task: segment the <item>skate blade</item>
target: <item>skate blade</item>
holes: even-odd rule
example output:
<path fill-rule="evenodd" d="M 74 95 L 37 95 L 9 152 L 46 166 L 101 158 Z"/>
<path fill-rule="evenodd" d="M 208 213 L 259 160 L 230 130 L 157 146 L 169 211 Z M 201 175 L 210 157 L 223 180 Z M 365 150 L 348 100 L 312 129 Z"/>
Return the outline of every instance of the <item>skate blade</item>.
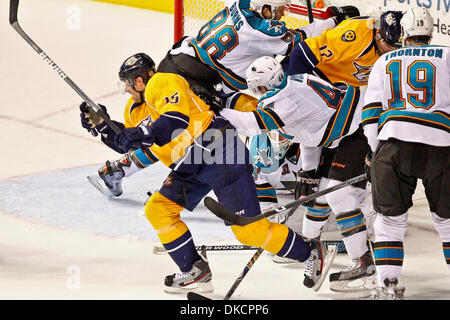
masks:
<path fill-rule="evenodd" d="M 210 293 L 214 291 L 214 288 L 211 281 L 209 281 L 205 283 L 194 284 L 184 287 L 165 287 L 163 291 L 169 294 L 187 294 L 188 292 L 199 293 Z"/>
<path fill-rule="evenodd" d="M 313 291 L 318 291 L 321 287 L 334 260 L 338 251 L 338 247 L 335 245 L 329 245 L 327 249 L 327 255 L 324 262 L 324 266 L 321 274 L 318 280 L 314 286 L 312 287 Z"/>
<path fill-rule="evenodd" d="M 114 194 L 104 185 L 103 180 L 97 175 L 88 175 L 87 178 L 90 184 L 103 194 L 104 196 L 109 198 L 119 196 Z"/>
<path fill-rule="evenodd" d="M 404 296 L 405 288 L 403 287 L 397 289 L 399 290 L 395 290 L 395 292 L 387 294 L 388 293 L 384 292 L 382 288 L 379 287 L 371 291 L 371 298 L 374 300 L 404 300 Z"/>
<path fill-rule="evenodd" d="M 275 255 L 272 260 L 274 263 L 281 264 L 288 264 L 299 263 L 299 261 L 293 259 L 281 257 Z"/>
<path fill-rule="evenodd" d="M 330 282 L 330 290 L 335 292 L 347 294 L 354 298 L 364 298 L 373 297 L 376 293 L 376 275 L 374 274 L 369 276 L 361 278 L 349 280 L 335 281 Z"/>

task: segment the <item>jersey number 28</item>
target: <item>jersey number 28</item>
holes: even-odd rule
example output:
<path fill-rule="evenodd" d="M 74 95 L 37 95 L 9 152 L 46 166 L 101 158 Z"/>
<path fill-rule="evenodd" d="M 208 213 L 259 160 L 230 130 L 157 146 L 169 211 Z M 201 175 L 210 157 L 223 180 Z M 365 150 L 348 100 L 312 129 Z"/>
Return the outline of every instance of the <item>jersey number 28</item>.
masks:
<path fill-rule="evenodd" d="M 201 28 L 196 38 L 196 42 L 214 59 L 219 60 L 223 58 L 226 53 L 230 51 L 239 44 L 238 36 L 233 26 L 230 25 L 222 26 L 226 21 L 229 15 L 229 10 L 225 8 L 214 16 L 210 21 Z"/>

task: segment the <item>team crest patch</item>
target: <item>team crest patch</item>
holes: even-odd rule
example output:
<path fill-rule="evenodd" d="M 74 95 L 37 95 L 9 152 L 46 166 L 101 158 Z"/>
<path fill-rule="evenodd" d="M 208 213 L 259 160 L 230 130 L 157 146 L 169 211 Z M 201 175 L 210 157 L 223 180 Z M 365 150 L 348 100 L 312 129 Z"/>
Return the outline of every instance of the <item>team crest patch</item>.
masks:
<path fill-rule="evenodd" d="M 169 96 L 164 98 L 166 102 L 166 103 L 173 104 L 177 104 L 179 101 L 179 96 L 178 92 L 176 92 L 171 96 Z"/>
<path fill-rule="evenodd" d="M 164 186 L 169 186 L 171 185 L 173 181 L 171 176 L 169 176 L 164 180 L 163 185 Z"/>
<path fill-rule="evenodd" d="M 125 63 L 126 66 L 132 66 L 136 63 L 138 59 L 135 57 L 130 57 Z"/>
<path fill-rule="evenodd" d="M 350 30 L 350 31 L 345 32 L 342 37 L 342 41 L 349 42 L 354 41 L 356 39 L 356 35 L 354 31 Z"/>
<path fill-rule="evenodd" d="M 371 71 L 372 70 L 372 66 L 366 66 L 360 65 L 355 62 L 353 62 L 354 67 L 356 68 L 357 72 L 352 74 L 359 82 L 364 83 L 368 83 L 368 79 Z"/>

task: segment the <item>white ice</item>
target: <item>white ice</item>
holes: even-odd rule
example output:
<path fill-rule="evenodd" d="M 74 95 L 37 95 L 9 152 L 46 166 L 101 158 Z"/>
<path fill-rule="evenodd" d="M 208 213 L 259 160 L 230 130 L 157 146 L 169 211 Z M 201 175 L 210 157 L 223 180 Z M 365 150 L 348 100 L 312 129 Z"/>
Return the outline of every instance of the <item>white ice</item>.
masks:
<path fill-rule="evenodd" d="M 87 183 L 86 176 L 93 173 L 108 159 L 115 159 L 119 156 L 81 128 L 78 109 L 81 99 L 37 54 L 8 24 L 9 1 L 1 0 L 0 5 L 0 83 L 2 103 L 0 110 L 0 143 L 2 152 L 0 166 L 0 299 L 185 299 L 185 295 L 170 295 L 163 292 L 163 277 L 178 270 L 167 254 L 152 254 L 152 246 L 158 243 L 155 233 L 142 213 L 147 191 L 156 191 L 169 171 L 159 163 L 124 182 L 124 194 L 119 198 L 108 200 Z M 107 106 L 112 119 L 121 120 L 126 97 L 117 91 L 117 70 L 123 59 L 137 52 L 147 52 L 158 63 L 169 49 L 173 41 L 172 15 L 158 12 L 83 0 L 22 0 L 19 10 L 19 22 L 25 31 L 90 98 Z M 406 288 L 406 299 L 450 299 L 450 276 L 443 256 L 441 240 L 434 228 L 422 190 L 419 186 L 410 217 L 410 223 L 405 240 L 405 258 L 401 281 Z M 302 286 L 303 264 L 280 265 L 273 263 L 269 254 L 264 254 L 256 263 L 233 295 L 233 299 L 264 299 L 287 300 L 346 299 L 350 297 L 330 292 L 328 280 L 316 294 Z M 237 243 L 228 227 L 201 205 L 193 212 L 182 212 L 183 218 L 190 227 L 197 244 L 226 244 Z M 221 300 L 254 252 L 248 251 L 222 253 L 208 253 L 216 292 L 210 296 Z M 335 272 L 351 263 L 345 254 L 339 254 L 330 271 Z"/>

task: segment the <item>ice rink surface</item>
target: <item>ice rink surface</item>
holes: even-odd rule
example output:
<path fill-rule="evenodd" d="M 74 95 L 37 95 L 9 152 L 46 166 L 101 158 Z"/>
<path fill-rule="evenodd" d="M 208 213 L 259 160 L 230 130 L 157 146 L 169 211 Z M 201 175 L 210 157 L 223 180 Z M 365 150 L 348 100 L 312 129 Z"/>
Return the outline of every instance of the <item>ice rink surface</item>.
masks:
<path fill-rule="evenodd" d="M 80 128 L 78 107 L 81 99 L 36 53 L 8 24 L 9 0 L 0 0 L 0 36 L 2 44 L 0 54 L 2 106 L 0 110 L 0 143 L 2 152 L 0 166 L 0 299 L 89 299 L 183 300 L 185 295 L 170 295 L 163 292 L 163 278 L 177 269 L 166 253 L 152 254 L 152 247 L 158 243 L 156 235 L 142 212 L 148 191 L 156 191 L 169 171 L 162 164 L 157 164 L 124 181 L 124 194 L 119 198 L 107 199 L 87 183 L 86 176 L 95 173 L 106 159 L 115 160 L 120 156 Z M 146 52 L 158 63 L 169 49 L 173 40 L 172 15 L 127 7 L 80 0 L 22 0 L 19 10 L 19 22 L 25 31 L 91 99 L 106 106 L 112 118 L 120 121 L 127 97 L 117 91 L 117 70 L 124 59 L 137 52 Z M 450 300 L 450 274 L 443 257 L 441 241 L 434 227 L 420 186 L 411 210 L 405 244 L 405 259 L 400 283 L 406 287 L 406 300 Z M 352 298 L 330 291 L 327 279 L 318 293 L 303 287 L 303 264 L 276 265 L 269 254 L 264 253 L 237 289 L 232 299 L 245 300 L 347 300 Z M 237 243 L 228 227 L 200 204 L 195 212 L 183 212 L 182 216 L 190 228 L 197 244 L 232 244 Z M 215 291 L 210 297 L 221 300 L 254 252 L 248 251 L 222 253 L 208 252 Z M 345 268 L 351 262 L 345 254 L 338 254 L 330 272 Z"/>

